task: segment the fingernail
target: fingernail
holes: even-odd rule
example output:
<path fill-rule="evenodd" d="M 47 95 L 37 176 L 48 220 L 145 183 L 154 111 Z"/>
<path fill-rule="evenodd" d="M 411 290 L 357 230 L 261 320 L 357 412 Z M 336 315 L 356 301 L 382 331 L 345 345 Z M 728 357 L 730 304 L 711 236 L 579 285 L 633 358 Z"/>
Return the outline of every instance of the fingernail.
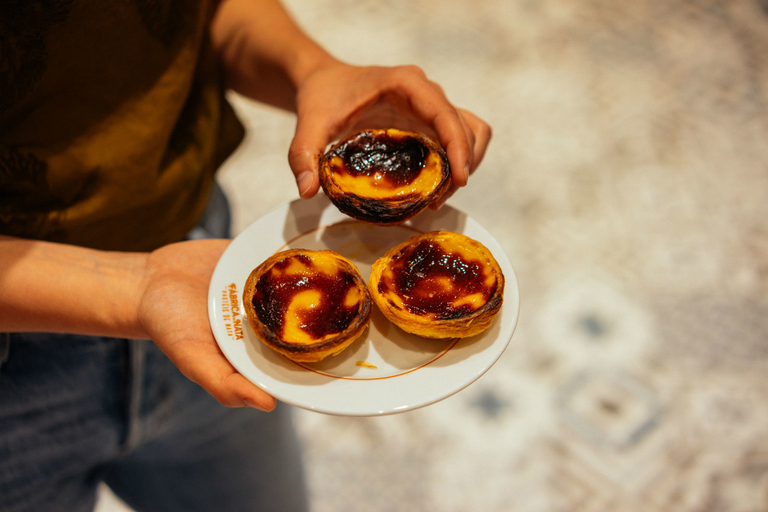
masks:
<path fill-rule="evenodd" d="M 264 410 L 264 408 L 256 405 L 247 399 L 244 399 L 244 402 L 247 407 L 255 409 L 262 411 Z"/>
<path fill-rule="evenodd" d="M 470 164 L 466 164 L 463 170 L 465 183 L 466 181 L 467 183 L 469 176 L 470 168 Z"/>
<path fill-rule="evenodd" d="M 299 190 L 300 195 L 303 196 L 305 195 L 311 186 L 313 181 L 313 175 L 311 171 L 302 171 L 297 178 L 297 183 Z"/>

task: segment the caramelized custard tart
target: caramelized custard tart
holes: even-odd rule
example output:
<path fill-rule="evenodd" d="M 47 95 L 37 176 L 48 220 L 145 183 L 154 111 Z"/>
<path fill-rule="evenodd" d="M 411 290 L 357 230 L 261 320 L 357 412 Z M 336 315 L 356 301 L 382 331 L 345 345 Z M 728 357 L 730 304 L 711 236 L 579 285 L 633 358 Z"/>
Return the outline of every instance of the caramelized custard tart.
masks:
<path fill-rule="evenodd" d="M 335 144 L 320 158 L 319 169 L 320 183 L 326 195 L 340 211 L 356 219 L 377 224 L 398 224 L 414 216 L 446 193 L 451 185 L 450 168 L 446 154 L 440 146 L 422 134 L 394 129 L 374 129 L 361 132 Z"/>
<path fill-rule="evenodd" d="M 369 322 L 371 306 L 370 296 L 365 283 L 358 270 L 351 262 L 336 252 L 326 250 L 318 251 L 291 249 L 274 254 L 251 272 L 244 286 L 243 300 L 249 323 L 255 334 L 269 347 L 292 360 L 302 362 L 315 362 L 342 351 L 363 333 Z"/>
<path fill-rule="evenodd" d="M 464 235 L 446 231 L 434 231 L 413 237 L 391 249 L 373 264 L 369 284 L 372 300 L 389 320 L 404 330 L 422 337 L 440 339 L 469 337 L 479 334 L 488 328 L 501 308 L 504 288 L 504 277 L 500 267 L 489 250 L 479 242 Z"/>

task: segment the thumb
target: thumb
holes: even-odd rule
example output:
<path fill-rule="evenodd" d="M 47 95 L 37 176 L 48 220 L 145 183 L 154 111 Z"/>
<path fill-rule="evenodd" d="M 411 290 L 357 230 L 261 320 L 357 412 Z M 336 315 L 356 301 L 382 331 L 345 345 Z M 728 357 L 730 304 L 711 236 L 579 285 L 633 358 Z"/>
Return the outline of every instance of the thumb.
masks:
<path fill-rule="evenodd" d="M 295 178 L 300 197 L 305 198 L 312 198 L 320 188 L 318 167 L 320 158 L 329 142 L 327 138 L 328 131 L 324 129 L 318 124 L 310 127 L 310 123 L 304 123 L 299 119 L 294 137 L 289 148 L 288 161 Z"/>

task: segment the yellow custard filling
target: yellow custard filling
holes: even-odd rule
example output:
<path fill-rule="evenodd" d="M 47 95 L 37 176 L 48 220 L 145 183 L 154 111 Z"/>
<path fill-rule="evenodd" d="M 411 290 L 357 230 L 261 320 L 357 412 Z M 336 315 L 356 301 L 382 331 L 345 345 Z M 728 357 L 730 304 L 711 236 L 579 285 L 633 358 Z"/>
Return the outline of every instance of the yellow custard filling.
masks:
<path fill-rule="evenodd" d="M 332 170 L 331 178 L 339 188 L 356 195 L 373 199 L 384 199 L 415 195 L 427 195 L 439 187 L 444 178 L 440 154 L 430 153 L 414 180 L 404 185 L 399 186 L 391 180 L 386 179 L 384 171 L 377 171 L 368 176 L 351 174 L 345 171 L 345 163 L 341 157 L 335 156 L 330 159 L 329 164 Z"/>

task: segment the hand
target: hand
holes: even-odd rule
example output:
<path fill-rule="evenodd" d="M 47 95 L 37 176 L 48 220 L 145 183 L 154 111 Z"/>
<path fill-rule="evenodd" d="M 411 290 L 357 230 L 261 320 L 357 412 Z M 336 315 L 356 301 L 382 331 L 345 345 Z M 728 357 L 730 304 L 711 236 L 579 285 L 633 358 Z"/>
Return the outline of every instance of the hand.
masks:
<path fill-rule="evenodd" d="M 438 85 L 430 81 L 419 68 L 413 66 L 391 67 L 361 67 L 351 66 L 334 60 L 311 73 L 299 86 L 296 101 L 298 119 L 296 132 L 289 151 L 289 163 L 295 176 L 301 197 L 310 198 L 319 190 L 318 161 L 328 144 L 347 135 L 366 128 L 396 128 L 424 133 L 438 141 L 447 153 L 452 173 L 453 189 L 442 199 L 441 204 L 459 187 L 466 185 L 469 176 L 481 162 L 491 137 L 491 127 L 472 113 L 452 106 Z"/>
<path fill-rule="evenodd" d="M 275 399 L 257 387 L 236 371 L 219 349 L 210 328 L 207 302 L 209 282 L 217 261 L 230 241 L 223 240 L 204 240 L 173 244 L 159 249 L 149 254 L 143 292 L 139 301 L 138 320 L 146 333 L 183 373 L 186 377 L 198 384 L 224 405 L 232 407 L 248 406 L 268 411 L 275 407 Z"/>

